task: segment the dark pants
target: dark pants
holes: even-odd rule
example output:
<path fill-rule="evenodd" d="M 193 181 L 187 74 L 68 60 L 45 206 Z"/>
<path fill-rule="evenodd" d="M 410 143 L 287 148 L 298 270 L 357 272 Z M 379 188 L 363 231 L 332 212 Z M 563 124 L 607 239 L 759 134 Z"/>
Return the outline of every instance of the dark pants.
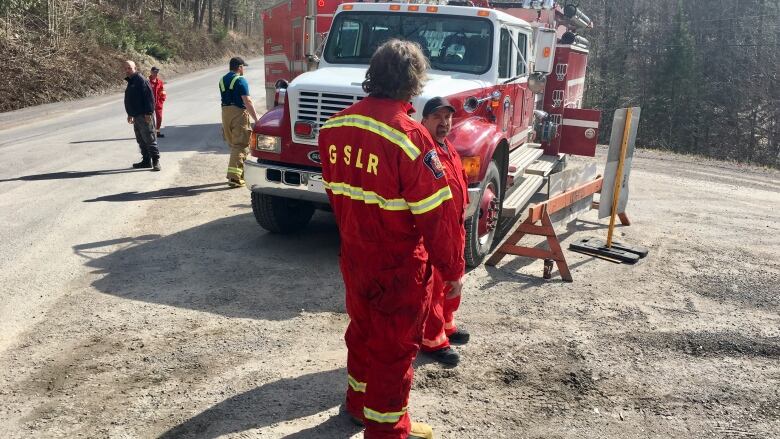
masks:
<path fill-rule="evenodd" d="M 155 133 L 155 123 L 152 115 L 139 115 L 134 118 L 134 128 L 135 136 L 139 146 L 144 161 L 155 161 L 159 160 L 159 150 L 157 145 L 157 141 Z"/>

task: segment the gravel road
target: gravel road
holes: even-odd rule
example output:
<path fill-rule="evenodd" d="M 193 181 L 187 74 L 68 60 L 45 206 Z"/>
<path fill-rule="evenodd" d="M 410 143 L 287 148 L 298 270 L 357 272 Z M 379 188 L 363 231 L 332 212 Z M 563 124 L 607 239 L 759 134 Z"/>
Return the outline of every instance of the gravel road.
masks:
<path fill-rule="evenodd" d="M 270 235 L 255 225 L 246 189 L 228 190 L 223 180 L 228 155 L 220 134 L 216 84 L 221 68 L 185 76 L 169 84 L 166 138 L 161 140 L 162 173 L 128 170 L 138 154 L 118 98 L 65 104 L 55 116 L 0 131 L 0 376 L 0 436 L 4 438 L 52 437 L 169 438 L 338 438 L 359 437 L 359 430 L 338 414 L 346 386 L 343 289 L 337 263 L 338 233 L 331 214 L 317 213 L 309 228 L 293 237 Z M 473 334 L 459 367 L 450 370 L 419 357 L 410 407 L 413 418 L 432 423 L 439 438 L 647 438 L 780 437 L 780 172 L 659 152 L 637 151 L 631 178 L 630 227 L 618 227 L 618 239 L 648 247 L 651 255 L 635 266 L 621 265 L 566 251 L 575 282 L 541 279 L 542 262 L 510 257 L 497 267 L 480 267 L 469 272 L 458 321 Z M 563 234 L 566 244 L 582 236 L 606 236 L 606 224 L 590 212 Z M 261 68 L 248 71 L 256 101 L 263 103 Z M 604 150 L 594 160 L 603 166 Z"/>

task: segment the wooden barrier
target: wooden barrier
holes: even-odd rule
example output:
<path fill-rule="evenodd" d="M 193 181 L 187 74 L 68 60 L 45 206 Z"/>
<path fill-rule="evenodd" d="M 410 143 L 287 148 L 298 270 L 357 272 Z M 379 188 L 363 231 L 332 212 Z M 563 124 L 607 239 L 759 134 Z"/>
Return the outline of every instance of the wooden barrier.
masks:
<path fill-rule="evenodd" d="M 527 219 L 515 226 L 504 243 L 501 244 L 485 264 L 491 266 L 496 266 L 507 254 L 546 260 L 550 259 L 554 261 L 563 280 L 569 282 L 573 281 L 557 235 L 549 216 L 583 199 L 601 191 L 603 183 L 603 178 L 599 176 L 594 180 L 574 187 L 552 197 L 546 201 L 529 206 Z M 543 249 L 518 245 L 518 243 L 526 235 L 545 236 L 549 249 Z"/>

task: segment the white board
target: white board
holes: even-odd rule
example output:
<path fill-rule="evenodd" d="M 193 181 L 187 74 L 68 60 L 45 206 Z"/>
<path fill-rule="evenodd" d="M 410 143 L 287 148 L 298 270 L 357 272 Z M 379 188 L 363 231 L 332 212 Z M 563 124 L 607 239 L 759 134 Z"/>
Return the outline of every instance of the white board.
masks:
<path fill-rule="evenodd" d="M 606 166 L 604 172 L 604 180 L 599 203 L 599 218 L 609 217 L 611 212 L 614 188 L 626 120 L 627 108 L 616 109 L 614 114 Z M 641 109 L 640 107 L 632 107 L 632 117 L 622 175 L 620 177 L 621 185 L 617 209 L 617 213 L 625 213 L 629 192 L 629 179 Z"/>

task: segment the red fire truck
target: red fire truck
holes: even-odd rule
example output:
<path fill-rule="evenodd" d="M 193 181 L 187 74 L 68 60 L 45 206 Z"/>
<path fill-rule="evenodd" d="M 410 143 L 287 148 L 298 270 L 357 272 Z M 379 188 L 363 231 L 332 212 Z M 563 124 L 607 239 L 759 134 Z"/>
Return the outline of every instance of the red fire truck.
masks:
<path fill-rule="evenodd" d="M 548 175 L 564 168 L 566 154 L 593 155 L 598 137 L 600 111 L 581 109 L 589 42 L 578 33 L 592 26 L 590 19 L 573 4 L 561 5 L 552 0 L 482 1 L 456 1 L 429 3 L 341 3 L 337 0 L 289 0 L 271 7 L 265 14 L 266 84 L 270 110 L 255 125 L 256 142 L 245 165 L 245 179 L 251 192 L 253 212 L 261 227 L 276 233 L 290 233 L 305 227 L 316 209 L 330 209 L 323 185 L 317 143 L 318 128 L 332 115 L 366 96 L 361 87 L 371 55 L 381 43 L 393 37 L 418 42 L 430 61 L 429 79 L 422 94 L 412 100 L 418 120 L 425 102 L 435 96 L 445 96 L 456 107 L 449 139 L 458 151 L 469 179 L 469 206 L 467 210 L 465 255 L 468 266 L 479 265 L 491 249 L 500 217 L 516 217 L 543 186 Z"/>

